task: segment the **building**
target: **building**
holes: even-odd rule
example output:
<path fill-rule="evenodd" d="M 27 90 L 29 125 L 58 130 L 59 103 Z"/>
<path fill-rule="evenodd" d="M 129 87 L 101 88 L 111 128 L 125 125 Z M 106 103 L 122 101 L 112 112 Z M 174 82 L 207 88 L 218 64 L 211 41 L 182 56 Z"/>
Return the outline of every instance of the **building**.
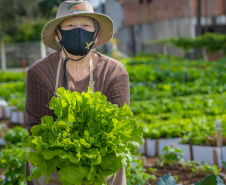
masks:
<path fill-rule="evenodd" d="M 178 36 L 185 37 L 195 37 L 197 34 L 197 16 L 198 0 L 107 0 L 105 7 L 112 7 L 108 9 L 106 8 L 106 13 L 111 17 L 117 26 L 115 32 L 115 36 L 120 41 L 118 48 L 125 53 L 131 55 L 141 52 L 141 51 L 150 52 L 158 48 L 145 45 L 146 41 L 151 41 L 161 39 Z M 201 0 L 201 34 L 207 32 L 226 33 L 226 0 Z M 120 12 L 124 12 L 121 18 L 120 16 Z"/>

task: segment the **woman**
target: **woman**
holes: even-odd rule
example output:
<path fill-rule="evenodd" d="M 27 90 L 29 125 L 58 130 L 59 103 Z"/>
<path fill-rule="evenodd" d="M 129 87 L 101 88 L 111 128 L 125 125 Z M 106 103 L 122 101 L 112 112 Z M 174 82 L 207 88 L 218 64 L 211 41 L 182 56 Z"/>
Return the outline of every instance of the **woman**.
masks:
<path fill-rule="evenodd" d="M 129 81 L 128 74 L 122 63 L 96 52 L 90 50 L 104 44 L 112 38 L 113 34 L 113 22 L 108 16 L 98 13 L 94 13 L 92 6 L 85 0 L 77 0 L 75 1 L 65 1 L 59 6 L 56 18 L 46 24 L 42 32 L 42 38 L 45 45 L 58 51 L 38 61 L 31 65 L 27 73 L 27 93 L 26 102 L 27 126 L 30 134 L 30 129 L 36 125 L 41 124 L 41 118 L 46 115 L 55 117 L 54 112 L 50 110 L 48 105 L 52 97 L 56 95 L 56 91 L 58 87 L 64 87 L 70 91 L 87 92 L 89 84 L 94 92 L 99 91 L 106 96 L 108 101 L 121 107 L 125 103 L 130 104 Z M 125 169 L 121 168 L 115 175 L 109 176 L 106 180 L 108 185 L 126 185 Z M 62 184 L 57 177 L 56 171 L 50 178 L 48 185 L 60 185 Z M 27 185 L 45 185 L 45 176 L 37 180 L 27 181 Z M 30 175 L 31 164 L 26 162 L 26 177 Z"/>

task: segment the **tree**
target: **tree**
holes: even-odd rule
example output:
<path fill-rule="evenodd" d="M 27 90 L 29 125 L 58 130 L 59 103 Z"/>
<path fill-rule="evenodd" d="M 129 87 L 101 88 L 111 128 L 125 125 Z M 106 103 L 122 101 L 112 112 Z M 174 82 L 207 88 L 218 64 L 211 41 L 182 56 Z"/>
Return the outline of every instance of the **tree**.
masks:
<path fill-rule="evenodd" d="M 0 26 L 1 24 L 0 31 L 0 38 L 2 38 L 6 35 L 9 35 L 14 36 L 16 33 L 16 29 L 20 23 L 19 18 L 20 13 L 22 13 L 22 10 L 21 12 L 18 10 L 21 10 L 18 5 L 17 0 L 10 0 L 12 1 L 6 0 L 1 0 L 0 3 Z"/>
<path fill-rule="evenodd" d="M 40 11 L 38 5 L 39 5 L 39 1 L 37 0 L 18 0 L 19 7 L 20 6 L 23 10 L 24 14 L 23 15 L 25 19 L 31 19 L 29 20 L 35 19 L 39 17 L 40 17 L 40 13 L 39 13 Z"/>
<path fill-rule="evenodd" d="M 44 17 L 48 19 L 53 18 L 56 16 L 56 12 L 58 7 L 64 0 L 41 0 L 39 3 L 39 8 L 42 15 Z"/>
<path fill-rule="evenodd" d="M 0 3 L 0 39 L 8 38 L 9 37 L 14 38 L 17 33 L 18 29 L 18 28 L 24 21 L 29 20 L 33 20 L 37 18 L 38 12 L 38 1 L 36 0 L 9 0 L 1 0 Z"/>

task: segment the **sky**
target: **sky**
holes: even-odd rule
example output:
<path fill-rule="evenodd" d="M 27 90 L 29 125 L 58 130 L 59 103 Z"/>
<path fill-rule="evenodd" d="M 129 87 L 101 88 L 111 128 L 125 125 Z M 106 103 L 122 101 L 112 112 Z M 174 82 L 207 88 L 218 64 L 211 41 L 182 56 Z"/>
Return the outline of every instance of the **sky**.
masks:
<path fill-rule="evenodd" d="M 88 0 L 90 3 L 90 5 L 91 3 L 93 7 L 96 8 L 98 7 L 100 3 L 107 1 L 105 0 Z"/>

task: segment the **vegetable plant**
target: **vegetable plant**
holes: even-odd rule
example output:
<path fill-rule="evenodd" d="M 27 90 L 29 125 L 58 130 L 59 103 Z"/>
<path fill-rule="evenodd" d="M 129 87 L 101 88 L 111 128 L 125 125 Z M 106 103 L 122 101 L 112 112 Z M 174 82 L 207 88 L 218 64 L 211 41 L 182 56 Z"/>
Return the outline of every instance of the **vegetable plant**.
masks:
<path fill-rule="evenodd" d="M 198 181 L 198 182 L 194 184 L 196 185 L 211 185 L 209 184 L 214 185 L 224 185 L 224 182 L 218 177 L 220 176 L 214 175 L 210 175 L 206 177 L 202 182 Z M 170 175 L 172 174 L 169 174 L 165 175 L 159 179 L 159 182 L 158 180 L 157 185 L 176 185 L 176 180 Z"/>
<path fill-rule="evenodd" d="M 12 96 L 10 97 L 8 105 L 11 106 L 15 106 L 15 110 L 18 111 L 26 112 L 25 111 L 26 99 L 26 95 L 24 94 L 12 94 L 14 95 L 10 95 Z"/>
<path fill-rule="evenodd" d="M 199 163 L 194 162 L 196 161 L 188 161 L 184 163 L 183 164 L 184 168 L 185 166 L 190 168 L 192 171 L 193 172 L 202 172 L 209 173 L 217 175 L 219 171 L 217 165 L 209 165 L 209 164 L 205 162 Z"/>
<path fill-rule="evenodd" d="M 176 185 L 176 180 L 170 175 L 172 174 L 169 174 L 165 175 L 160 178 L 159 179 L 157 183 L 157 185 Z"/>
<path fill-rule="evenodd" d="M 183 151 L 177 148 L 176 148 L 169 146 L 165 146 L 163 149 L 163 153 L 157 156 L 159 157 L 158 164 L 159 166 L 163 166 L 164 164 L 173 165 L 177 165 L 179 161 L 183 160 L 182 159 L 182 155 L 180 154 L 183 154 Z"/>
<path fill-rule="evenodd" d="M 4 174 L 5 178 L 4 180 L 0 179 L 0 184 L 5 185 L 26 185 L 25 172 L 25 165 L 27 157 L 27 154 L 29 150 L 24 148 L 21 148 L 14 146 L 10 148 L 5 148 L 1 150 L 0 155 L 0 168 L 1 172 L 4 172 L 1 174 Z"/>
<path fill-rule="evenodd" d="M 0 86 L 0 97 L 4 98 L 7 102 L 10 99 L 13 94 L 17 94 L 19 97 L 21 94 L 25 94 L 26 86 L 25 88 L 25 83 L 23 82 L 17 81 L 19 82 L 13 82 L 1 83 Z"/>
<path fill-rule="evenodd" d="M 5 137 L 5 141 L 6 140 L 8 144 L 16 144 L 20 145 L 25 142 L 26 142 L 26 140 L 29 134 L 27 130 L 27 129 L 24 128 L 20 126 L 16 126 L 11 129 L 9 129 L 8 128 L 7 133 Z"/>
<path fill-rule="evenodd" d="M 209 184 L 214 185 L 224 185 L 224 183 L 220 178 L 219 176 L 212 174 L 214 175 L 210 175 L 205 178 L 202 182 L 198 181 L 195 185 L 211 185 Z"/>
<path fill-rule="evenodd" d="M 24 73 L 20 72 L 9 72 L 3 71 L 1 72 L 0 73 L 0 82 L 8 82 L 12 81 L 10 82 L 14 81 L 12 82 L 20 81 L 24 81 Z"/>
<path fill-rule="evenodd" d="M 126 167 L 126 175 L 127 185 L 133 185 L 146 184 L 148 183 L 150 179 L 155 179 L 158 178 L 154 175 L 151 175 L 147 173 L 146 173 L 146 169 L 144 167 L 144 163 L 141 158 L 141 153 L 138 153 L 135 158 L 134 157 L 132 163 L 128 164 Z M 157 169 L 149 168 L 147 170 L 150 171 L 154 172 Z"/>

